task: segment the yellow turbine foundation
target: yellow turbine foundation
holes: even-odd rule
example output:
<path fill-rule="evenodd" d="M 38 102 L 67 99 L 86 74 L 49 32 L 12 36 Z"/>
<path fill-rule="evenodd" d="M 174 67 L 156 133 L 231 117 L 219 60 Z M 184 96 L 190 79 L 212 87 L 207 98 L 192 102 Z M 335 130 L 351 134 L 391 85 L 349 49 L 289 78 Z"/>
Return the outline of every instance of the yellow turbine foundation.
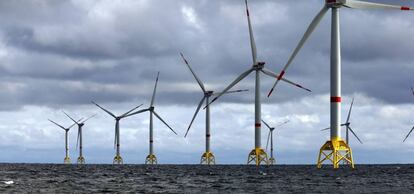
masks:
<path fill-rule="evenodd" d="M 123 164 L 123 160 L 121 156 L 117 155 L 119 156 L 116 156 L 114 157 L 113 164 Z"/>
<path fill-rule="evenodd" d="M 257 166 L 262 164 L 269 164 L 268 156 L 266 152 L 261 148 L 255 148 L 249 153 L 248 157 L 247 164 L 253 164 L 253 163 L 257 165 Z"/>
<path fill-rule="evenodd" d="M 155 155 L 151 154 L 147 156 L 145 162 L 145 164 L 157 164 L 157 159 Z"/>
<path fill-rule="evenodd" d="M 80 164 L 85 164 L 85 158 L 83 156 L 79 156 L 77 159 L 77 163 Z"/>
<path fill-rule="evenodd" d="M 215 157 L 213 153 L 211 152 L 206 152 L 201 156 L 201 160 L 200 164 L 213 165 L 215 164 Z"/>
<path fill-rule="evenodd" d="M 269 165 L 274 165 L 276 163 L 275 158 L 271 157 L 270 159 L 269 157 L 268 163 L 269 161 Z"/>
<path fill-rule="evenodd" d="M 64 164 L 71 164 L 71 160 L 70 157 L 65 157 L 64 160 Z"/>
<path fill-rule="evenodd" d="M 339 168 L 339 166 L 341 163 L 350 165 L 352 169 L 353 167 L 354 169 L 354 163 L 352 155 L 352 151 L 350 147 L 342 140 L 338 139 L 340 140 L 334 140 L 328 141 L 321 147 L 318 158 L 317 167 L 317 168 L 321 168 L 323 163 L 327 161 L 331 163 L 335 169 Z"/>

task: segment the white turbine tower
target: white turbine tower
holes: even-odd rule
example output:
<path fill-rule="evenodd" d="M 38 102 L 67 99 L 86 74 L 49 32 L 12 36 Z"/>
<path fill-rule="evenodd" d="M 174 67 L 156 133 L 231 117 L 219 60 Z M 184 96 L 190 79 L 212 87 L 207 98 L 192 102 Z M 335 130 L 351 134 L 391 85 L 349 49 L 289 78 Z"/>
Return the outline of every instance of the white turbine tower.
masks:
<path fill-rule="evenodd" d="M 346 131 L 345 135 L 346 133 L 345 140 L 346 138 L 346 143 L 349 147 L 350 144 L 349 143 L 349 132 L 351 132 L 357 139 L 362 145 L 363 143 L 360 138 L 356 135 L 355 131 L 350 127 L 351 121 L 350 123 L 350 118 L 352 110 L 353 105 L 354 103 L 354 99 L 352 99 L 352 100 L 349 111 L 347 117 L 347 119 L 345 123 L 341 124 L 341 126 L 345 126 L 346 127 Z M 329 130 L 330 128 L 329 126 L 328 128 L 322 129 L 322 131 Z"/>
<path fill-rule="evenodd" d="M 412 128 L 406 136 L 403 141 L 404 143 L 413 131 L 414 129 L 414 125 Z M 414 95 L 414 88 L 412 87 L 411 86 L 411 90 L 413 97 Z"/>
<path fill-rule="evenodd" d="M 285 74 L 287 69 L 290 65 L 304 44 L 330 8 L 332 11 L 331 42 L 331 101 L 331 114 L 330 118 L 331 130 L 331 135 L 330 140 L 323 145 L 320 150 L 318 160 L 317 167 L 321 169 L 323 161 L 328 161 L 332 162 L 334 168 L 339 168 L 340 161 L 344 160 L 354 168 L 354 163 L 352 157 L 352 149 L 341 139 L 340 132 L 340 122 L 341 113 L 340 115 L 341 103 L 341 57 L 340 34 L 339 11 L 341 7 L 360 9 L 387 9 L 402 10 L 404 11 L 413 9 L 407 7 L 375 3 L 353 0 L 325 0 L 325 4 L 322 9 L 313 20 L 302 38 L 287 62 L 273 86 L 269 92 L 268 97 L 271 95 L 275 87 Z"/>
<path fill-rule="evenodd" d="M 153 93 L 151 100 L 150 106 L 149 108 L 140 110 L 127 115 L 128 116 L 130 116 L 142 113 L 148 111 L 150 114 L 149 133 L 149 154 L 146 158 L 145 164 L 157 164 L 157 158 L 154 153 L 153 146 L 153 135 L 154 137 L 153 130 L 153 115 L 154 115 L 163 123 L 175 134 L 177 135 L 177 133 L 160 117 L 158 113 L 156 113 L 154 105 L 156 90 L 158 82 L 159 74 L 159 72 L 158 71 L 154 88 Z"/>
<path fill-rule="evenodd" d="M 140 107 L 142 104 L 138 106 L 119 116 L 116 116 L 111 112 L 102 107 L 96 103 L 92 101 L 93 105 L 94 104 L 101 109 L 114 118 L 116 122 L 115 123 L 115 134 L 114 143 L 114 147 L 116 147 L 116 154 L 113 160 L 113 164 L 123 164 L 123 160 L 120 154 L 120 120 L 126 118 L 130 116 L 128 114 Z"/>
<path fill-rule="evenodd" d="M 77 149 L 79 144 L 79 156 L 77 159 L 77 163 L 80 164 L 85 164 L 85 159 L 83 156 L 83 137 L 82 132 L 83 126 L 84 126 L 86 121 L 87 121 L 97 115 L 95 114 L 93 115 L 84 120 L 81 120 L 77 121 L 71 117 L 65 112 L 63 111 L 64 114 L 70 119 L 78 125 L 78 132 L 76 145 L 76 149 Z"/>
<path fill-rule="evenodd" d="M 266 147 L 266 151 L 268 150 L 269 140 L 270 142 L 270 153 L 269 164 L 272 165 L 276 163 L 276 159 L 275 161 L 273 150 L 274 146 L 273 139 L 273 132 L 276 128 L 276 127 L 272 127 L 263 120 L 262 121 L 269 129 L 269 131 L 267 139 Z M 279 127 L 289 122 L 289 120 L 287 120 L 277 125 L 278 128 Z"/>
<path fill-rule="evenodd" d="M 194 77 L 198 83 L 204 95 L 199 104 L 185 134 L 185 138 L 186 137 L 200 109 L 204 102 L 206 105 L 205 113 L 206 115 L 205 125 L 206 135 L 206 139 L 205 152 L 202 154 L 200 162 L 201 164 L 205 164 L 209 165 L 211 164 L 215 164 L 215 157 L 213 153 L 210 148 L 210 141 L 211 137 L 210 128 L 210 106 L 207 106 L 210 103 L 210 98 L 217 95 L 221 94 L 210 90 L 206 90 L 204 85 L 201 81 L 197 76 L 182 53 L 180 53 L 182 58 Z M 227 94 L 247 91 L 249 90 L 237 90 L 233 91 L 229 91 L 224 94 Z"/>
<path fill-rule="evenodd" d="M 265 62 L 257 61 L 257 52 L 251 23 L 250 18 L 247 0 L 245 0 L 247 17 L 250 38 L 250 42 L 252 54 L 253 62 L 252 66 L 238 77 L 229 85 L 216 97 L 210 102 L 210 104 L 214 102 L 238 83 L 251 73 L 255 71 L 255 122 L 254 126 L 255 130 L 255 147 L 249 154 L 247 163 L 249 164 L 253 162 L 257 165 L 263 163 L 268 164 L 268 158 L 267 154 L 261 147 L 261 111 L 260 78 L 260 72 L 271 77 L 278 78 L 282 75 L 278 75 L 269 70 L 264 68 Z M 288 80 L 282 77 L 281 80 L 292 85 L 308 91 L 310 92 L 310 90 L 300 85 Z"/>
<path fill-rule="evenodd" d="M 73 124 L 67 128 L 66 128 L 59 124 L 49 119 L 48 120 L 59 127 L 65 131 L 65 153 L 64 164 L 70 164 L 71 162 L 69 154 L 68 135 L 69 130 L 77 123 L 75 123 Z"/>

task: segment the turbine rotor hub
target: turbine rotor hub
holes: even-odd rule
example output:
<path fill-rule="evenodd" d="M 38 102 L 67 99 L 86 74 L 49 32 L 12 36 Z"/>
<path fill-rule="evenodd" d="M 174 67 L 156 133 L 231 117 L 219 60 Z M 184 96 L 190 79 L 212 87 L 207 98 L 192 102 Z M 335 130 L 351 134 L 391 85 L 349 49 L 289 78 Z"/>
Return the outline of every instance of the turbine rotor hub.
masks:
<path fill-rule="evenodd" d="M 260 70 L 264 68 L 265 62 L 257 62 L 254 66 L 255 70 Z"/>
<path fill-rule="evenodd" d="M 213 95 L 214 91 L 207 91 L 206 90 L 205 95 L 209 97 Z"/>

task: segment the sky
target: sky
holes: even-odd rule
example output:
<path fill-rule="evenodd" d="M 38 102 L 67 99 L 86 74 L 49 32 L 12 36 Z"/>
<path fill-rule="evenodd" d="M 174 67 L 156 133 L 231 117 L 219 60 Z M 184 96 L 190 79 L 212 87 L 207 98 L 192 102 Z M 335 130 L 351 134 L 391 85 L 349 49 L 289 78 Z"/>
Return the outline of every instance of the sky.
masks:
<path fill-rule="evenodd" d="M 154 121 L 155 151 L 159 164 L 198 164 L 205 145 L 205 112 L 200 111 L 187 137 L 184 134 L 203 95 L 201 89 L 180 57 L 182 51 L 208 90 L 221 91 L 233 80 L 252 65 L 247 20 L 243 0 L 110 0 L 88 1 L 81 0 L 57 1 L 38 0 L 32 1 L 0 1 L 0 162 L 37 163 L 62 163 L 64 156 L 64 131 L 47 120 L 51 119 L 65 126 L 73 124 L 61 111 L 65 111 L 77 119 L 95 114 L 99 114 L 87 122 L 83 131 L 86 163 L 111 163 L 115 153 L 113 146 L 115 120 L 91 103 L 92 99 L 118 116 L 140 104 L 144 108 L 149 106 L 156 75 L 159 70 L 160 76 L 155 101 L 155 109 L 161 116 L 179 135 L 174 134 L 158 120 Z M 343 120 L 345 120 L 351 101 L 355 99 L 350 125 L 362 140 L 362 145 L 352 136 L 350 142 L 356 163 L 414 163 L 414 136 L 402 143 L 405 136 L 414 125 L 414 98 L 409 87 L 414 86 L 414 64 L 413 51 L 414 13 L 389 10 L 360 10 L 341 8 L 341 14 Z M 286 77 L 311 89 L 311 93 L 280 83 L 271 98 L 265 97 L 275 79 L 262 75 L 262 118 L 273 126 L 287 120 L 291 121 L 275 131 L 275 156 L 278 164 L 314 164 L 320 147 L 329 139 L 329 132 L 320 130 L 329 126 L 330 18 L 329 12 L 312 35 L 288 70 Z M 260 61 L 266 61 L 266 68 L 276 72 L 280 71 L 311 21 L 323 6 L 323 0 L 249 0 L 250 13 Z M 211 105 L 211 146 L 218 164 L 245 164 L 248 154 L 254 147 L 254 75 L 250 76 L 237 85 L 234 89 L 249 89 L 247 92 L 227 95 Z M 149 113 L 144 113 L 121 120 L 121 154 L 125 163 L 143 164 L 148 153 Z M 77 131 L 75 126 L 69 132 L 70 156 L 74 162 L 79 154 L 75 147 Z M 414 6 L 414 0 L 370 0 L 376 2 Z M 262 146 L 265 147 L 268 129 L 262 128 Z"/>

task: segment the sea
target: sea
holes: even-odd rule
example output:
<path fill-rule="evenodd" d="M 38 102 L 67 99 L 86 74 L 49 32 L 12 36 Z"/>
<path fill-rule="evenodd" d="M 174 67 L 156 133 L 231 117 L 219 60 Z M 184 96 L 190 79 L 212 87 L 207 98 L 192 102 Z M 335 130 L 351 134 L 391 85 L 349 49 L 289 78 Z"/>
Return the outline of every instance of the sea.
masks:
<path fill-rule="evenodd" d="M 414 165 L 357 165 L 354 170 L 346 166 L 334 170 L 331 166 L 325 166 L 321 169 L 317 169 L 315 165 L 279 165 L 265 166 L 235 165 L 214 165 L 210 166 L 194 165 L 112 165 L 95 164 L 80 165 L 48 164 L 0 164 L 0 193 L 330 193 L 414 193 Z"/>

